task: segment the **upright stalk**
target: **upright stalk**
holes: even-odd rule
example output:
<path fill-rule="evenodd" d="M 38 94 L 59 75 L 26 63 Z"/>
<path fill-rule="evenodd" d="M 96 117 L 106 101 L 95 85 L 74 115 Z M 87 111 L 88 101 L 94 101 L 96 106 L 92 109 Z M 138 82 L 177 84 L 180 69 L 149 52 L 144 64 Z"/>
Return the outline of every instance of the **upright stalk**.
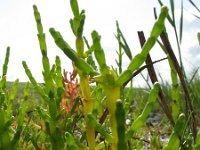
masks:
<path fill-rule="evenodd" d="M 117 132 L 116 115 L 115 116 L 116 110 L 116 102 L 119 98 L 120 100 L 120 87 L 117 86 L 117 87 L 106 86 L 105 89 L 105 94 L 107 98 L 107 100 L 106 104 L 108 108 L 110 115 L 110 121 L 112 133 L 113 141 L 112 146 L 112 150 L 117 150 L 118 136 Z"/>
<path fill-rule="evenodd" d="M 89 76 L 85 74 L 84 74 L 83 70 L 77 69 L 77 72 L 80 78 L 80 85 L 82 97 L 83 108 L 83 112 L 85 117 L 86 123 L 86 135 L 89 148 L 89 150 L 94 150 L 95 148 L 95 130 L 93 126 L 91 126 L 87 120 L 87 115 L 93 111 L 93 100 L 90 89 L 89 82 Z M 83 29 L 85 18 L 84 11 L 80 12 L 79 11 L 77 0 L 70 0 L 71 7 L 75 18 L 70 20 L 71 26 L 75 36 L 76 36 L 76 48 L 77 56 L 82 59 L 86 58 L 85 57 L 84 50 L 84 42 L 82 34 L 83 34 Z"/>
<path fill-rule="evenodd" d="M 80 85 L 82 97 L 83 108 L 83 112 L 85 117 L 90 113 L 93 111 L 93 100 L 90 89 L 89 82 L 89 77 L 85 75 L 83 75 L 80 71 L 79 73 L 80 81 Z M 90 124 L 87 120 L 86 118 L 86 135 L 88 143 L 89 149 L 90 150 L 94 150 L 95 148 L 95 131 L 94 127 L 90 125 Z"/>

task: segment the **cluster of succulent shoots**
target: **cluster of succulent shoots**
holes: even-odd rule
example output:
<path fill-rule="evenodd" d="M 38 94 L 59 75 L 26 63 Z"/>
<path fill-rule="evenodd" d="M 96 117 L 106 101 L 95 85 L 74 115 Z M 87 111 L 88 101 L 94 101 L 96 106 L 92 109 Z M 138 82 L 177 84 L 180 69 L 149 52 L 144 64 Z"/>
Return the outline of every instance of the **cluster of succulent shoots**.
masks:
<path fill-rule="evenodd" d="M 63 86 L 64 84 L 65 93 L 62 98 L 61 107 L 61 109 L 64 109 L 65 113 L 67 113 L 71 110 L 73 105 L 74 105 L 75 101 L 76 98 L 80 95 L 79 91 L 78 87 L 79 89 L 80 84 L 78 83 L 78 79 L 76 78 L 76 74 L 77 74 L 75 70 L 72 70 L 74 71 L 68 73 L 68 72 L 64 70 L 63 73 Z M 77 108 L 74 110 L 77 111 Z"/>
<path fill-rule="evenodd" d="M 132 78 L 132 74 L 141 66 L 146 59 L 149 52 L 154 45 L 158 37 L 164 29 L 164 22 L 168 14 L 168 10 L 165 6 L 161 9 L 161 13 L 153 28 L 149 38 L 143 47 L 140 53 L 133 58 L 125 71 L 122 72 L 118 75 L 114 70 L 107 66 L 106 61 L 105 54 L 100 42 L 101 38 L 97 31 L 93 31 L 91 35 L 92 37 L 93 43 L 91 47 L 89 46 L 87 51 L 84 51 L 84 46 L 83 29 L 85 18 L 84 11 L 79 12 L 78 4 L 76 0 L 71 0 L 70 2 L 74 18 L 70 20 L 71 27 L 76 38 L 76 50 L 73 50 L 67 42 L 63 38 L 60 32 L 56 31 L 54 28 L 50 28 L 50 32 L 55 41 L 56 44 L 64 53 L 74 64 L 77 70 L 77 73 L 80 79 L 80 87 L 82 99 L 83 109 L 83 114 L 85 119 L 86 133 L 86 137 L 88 144 L 88 148 L 91 150 L 95 149 L 96 146 L 95 141 L 95 134 L 96 126 L 98 125 L 91 115 L 92 115 L 94 106 L 94 102 L 95 98 L 91 93 L 90 85 L 89 80 L 92 76 L 94 82 L 102 85 L 105 93 L 106 99 L 106 106 L 110 114 L 110 119 L 109 117 L 111 132 L 112 130 L 112 140 L 107 139 L 111 145 L 112 150 L 124 148 L 126 149 L 127 137 L 130 138 L 134 133 L 136 129 L 142 125 L 147 116 L 148 112 L 152 110 L 151 104 L 148 105 L 144 114 L 131 126 L 131 130 L 127 131 L 127 136 L 125 139 L 125 119 L 123 107 L 122 100 L 120 100 L 120 90 L 123 86 L 123 84 Z M 93 52 L 98 65 L 99 69 L 97 70 L 91 65 L 86 61 L 87 59 Z M 156 84 L 154 87 L 157 92 L 160 85 Z M 156 91 L 153 101 L 155 101 L 155 97 L 159 96 Z"/>
<path fill-rule="evenodd" d="M 6 95 L 5 89 L 7 68 L 9 53 L 9 47 L 7 50 L 5 62 L 3 68 L 2 78 L 0 81 L 0 149 L 14 149 L 26 140 L 31 143 L 35 149 L 43 149 L 40 145 L 47 146 L 44 149 L 51 149 L 55 150 L 62 149 L 72 149 L 76 150 L 81 149 L 88 150 L 113 149 L 111 150 L 131 149 L 130 144 L 137 131 L 144 126 L 149 113 L 153 111 L 158 99 L 162 96 L 162 90 L 160 85 L 154 77 L 152 89 L 149 92 L 149 96 L 144 108 L 140 115 L 134 117 L 134 121 L 130 123 L 129 128 L 125 124 L 127 111 L 124 107 L 126 102 L 124 96 L 124 88 L 134 76 L 140 70 L 143 63 L 150 57 L 149 52 L 158 40 L 159 35 L 162 40 L 161 46 L 166 52 L 172 71 L 176 75 L 172 75 L 174 85 L 178 85 L 177 74 L 181 77 L 178 64 L 172 50 L 169 50 L 170 46 L 168 40 L 164 22 L 169 16 L 167 7 L 162 7 L 160 14 L 153 27 L 149 38 L 142 44 L 142 48 L 140 53 L 133 57 L 124 37 L 117 22 L 117 38 L 119 45 L 119 60 L 117 63 L 119 70 L 117 71 L 111 67 L 107 66 L 105 54 L 101 44 L 101 37 L 96 30 L 91 33 L 92 41 L 91 47 L 83 35 L 83 30 L 85 18 L 84 9 L 80 13 L 77 0 L 70 0 L 70 2 L 74 18 L 69 21 L 73 32 L 76 38 L 75 44 L 76 48 L 75 50 L 65 41 L 60 32 L 56 31 L 54 28 L 50 28 L 50 32 L 56 44 L 72 62 L 73 72 L 62 71 L 60 58 L 56 55 L 55 63 L 51 67 L 47 54 L 47 48 L 39 11 L 35 5 L 33 6 L 35 19 L 37 24 L 38 36 L 42 57 L 44 84 L 38 83 L 33 76 L 25 61 L 22 62 L 23 66 L 28 77 L 44 104 L 38 105 L 35 111 L 40 118 L 40 122 L 29 119 L 25 119 L 27 112 L 27 104 L 29 88 L 29 82 L 24 89 L 24 96 L 16 118 L 12 116 L 13 101 L 17 91 L 18 80 L 15 81 L 10 96 Z M 190 132 L 186 133 L 186 123 L 187 116 L 179 112 L 178 107 L 173 107 L 172 112 L 168 111 L 168 105 L 161 100 L 159 102 L 171 123 L 174 128 L 167 144 L 164 148 L 166 150 L 174 149 L 179 149 L 185 139 Z M 130 63 L 125 70 L 122 70 L 122 47 L 130 60 Z M 189 112 L 189 117 L 193 118 L 192 107 L 188 104 Z M 196 147 L 200 147 L 200 132 L 197 137 Z M 104 141 L 97 141 L 97 132 L 103 137 Z M 96 109 L 98 107 L 102 110 L 106 107 L 106 111 L 97 114 Z M 91 82 L 96 83 L 96 87 L 91 89 Z M 108 126 L 101 125 L 106 121 L 110 122 Z M 36 126 L 37 130 L 34 130 L 30 124 Z M 153 65 L 152 61 L 146 65 Z M 81 106 L 81 115 L 78 113 Z M 11 125 L 14 132 L 9 129 Z M 87 44 L 87 50 L 84 49 Z M 97 90 L 100 86 L 100 92 Z M 195 138 L 195 129 L 193 133 Z M 178 99 L 177 95 L 173 96 Z M 185 81 L 182 78 L 181 82 Z M 30 129 L 31 131 L 25 132 Z M 179 89 L 173 89 L 174 91 Z M 188 97 L 188 103 L 190 102 Z"/>

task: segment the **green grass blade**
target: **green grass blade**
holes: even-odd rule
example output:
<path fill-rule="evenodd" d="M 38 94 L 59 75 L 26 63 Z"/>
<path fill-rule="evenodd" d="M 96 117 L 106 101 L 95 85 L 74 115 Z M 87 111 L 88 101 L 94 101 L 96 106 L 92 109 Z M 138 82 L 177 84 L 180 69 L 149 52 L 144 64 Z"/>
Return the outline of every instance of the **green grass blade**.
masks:
<path fill-rule="evenodd" d="M 163 5 L 163 2 L 160 0 L 158 0 L 158 2 L 162 8 Z"/>
<path fill-rule="evenodd" d="M 185 77 L 183 72 L 183 68 L 180 66 L 179 65 L 179 64 L 174 53 L 168 38 L 165 33 L 162 33 L 160 36 L 164 46 L 165 46 L 166 49 L 168 54 L 172 61 L 178 75 L 184 92 L 185 96 L 186 109 L 185 109 L 188 117 L 190 113 L 191 115 L 192 113 L 192 133 L 194 137 L 195 140 L 196 135 L 197 131 L 196 133 L 196 119 L 194 113 L 191 112 L 195 112 L 194 111 L 192 103 L 191 97 L 189 93 L 187 85 L 185 81 Z"/>
<path fill-rule="evenodd" d="M 180 43 L 177 30 L 175 19 L 174 6 L 175 8 L 174 4 L 174 0 L 170 0 L 170 4 L 172 16 L 172 20 L 173 24 L 172 26 L 174 30 L 176 39 L 176 41 L 178 49 L 179 58 L 180 64 L 182 71 L 183 73 L 184 71 L 184 69 L 182 59 L 182 55 L 181 50 Z"/>
<path fill-rule="evenodd" d="M 172 100 L 172 115 L 174 120 L 176 120 L 179 114 L 179 96 L 180 90 L 178 80 L 178 75 L 175 67 L 171 58 L 169 57 L 168 56 L 168 61 L 170 68 L 171 75 L 172 85 L 172 95 L 171 93 Z M 164 52 L 164 54 L 165 52 L 167 56 L 168 55 L 166 50 L 165 48 L 160 41 L 157 41 L 161 48 Z"/>
<path fill-rule="evenodd" d="M 196 9 L 200 14 L 200 10 L 195 3 L 191 0 L 188 1 L 196 8 Z"/>
<path fill-rule="evenodd" d="M 199 68 L 195 69 L 192 75 L 190 80 L 189 81 L 189 85 L 191 85 L 191 84 L 195 78 L 197 75 L 198 77 L 198 74 L 200 67 L 197 67 Z"/>
<path fill-rule="evenodd" d="M 173 22 L 175 22 L 175 18 L 174 9 L 174 0 L 170 0 L 170 5 L 172 16 Z"/>
<path fill-rule="evenodd" d="M 116 21 L 117 31 L 117 36 L 116 36 L 118 43 L 119 47 L 117 52 L 116 50 L 118 56 L 118 60 L 115 60 L 117 65 L 118 65 L 119 74 L 123 73 L 122 72 L 122 54 L 123 56 L 122 49 L 122 45 L 123 45 L 121 41 L 121 37 L 120 32 L 118 21 Z"/>
<path fill-rule="evenodd" d="M 180 44 L 182 42 L 182 38 L 183 28 L 183 0 L 181 0 L 181 9 L 180 22 L 180 29 L 179 34 Z"/>
<path fill-rule="evenodd" d="M 132 60 L 132 54 L 128 44 L 127 43 L 125 38 L 119 26 L 118 22 L 115 24 L 117 25 L 117 29 L 118 33 L 122 39 L 123 43 L 121 42 L 120 42 L 124 50 L 124 51 L 130 60 Z"/>

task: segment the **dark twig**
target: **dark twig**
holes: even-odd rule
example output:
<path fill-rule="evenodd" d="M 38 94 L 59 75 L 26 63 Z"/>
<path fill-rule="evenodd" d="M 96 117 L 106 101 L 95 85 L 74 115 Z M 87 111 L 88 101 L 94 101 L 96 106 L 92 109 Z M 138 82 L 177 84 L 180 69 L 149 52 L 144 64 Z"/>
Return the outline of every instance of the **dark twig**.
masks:
<path fill-rule="evenodd" d="M 124 88 L 134 77 L 140 73 L 149 66 L 153 65 L 154 64 L 162 61 L 167 59 L 167 57 L 165 58 L 163 58 L 159 60 L 153 62 L 149 64 L 147 64 L 141 67 L 136 71 L 132 74 L 131 78 L 128 79 L 123 85 Z"/>
<path fill-rule="evenodd" d="M 192 115 L 192 131 L 194 139 L 195 141 L 196 137 L 196 132 L 197 134 L 196 127 L 196 121 L 194 112 L 192 104 L 192 101 L 189 94 L 185 80 L 183 74 L 181 67 L 179 65 L 178 60 L 177 60 L 170 43 L 165 33 L 163 31 L 160 36 L 166 50 L 169 56 L 172 61 L 175 68 L 179 77 L 183 90 L 185 94 L 186 106 L 186 116 L 190 116 L 191 113 Z"/>
<path fill-rule="evenodd" d="M 162 89 L 160 89 L 159 94 L 160 100 L 160 104 L 168 118 L 173 126 L 174 126 L 174 122 L 173 118 L 171 114 L 171 111 L 169 107 L 162 91 Z M 152 63 L 152 60 L 150 54 L 148 54 L 145 63 L 146 61 L 146 64 L 152 64 L 152 65 L 149 65 L 147 68 L 148 73 L 153 84 L 158 81 L 157 76 Z M 139 39 L 141 44 L 141 47 L 143 47 L 144 43 L 145 45 L 146 40 L 143 32 L 141 31 L 142 32 L 138 32 Z"/>

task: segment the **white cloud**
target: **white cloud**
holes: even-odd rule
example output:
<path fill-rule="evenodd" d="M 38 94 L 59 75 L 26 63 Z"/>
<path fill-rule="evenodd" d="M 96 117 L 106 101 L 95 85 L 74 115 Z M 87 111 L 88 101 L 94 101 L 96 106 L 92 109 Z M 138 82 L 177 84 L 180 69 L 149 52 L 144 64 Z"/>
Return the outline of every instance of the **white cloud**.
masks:
<path fill-rule="evenodd" d="M 27 78 L 21 63 L 22 60 L 26 60 L 28 65 L 32 71 L 37 80 L 42 80 L 42 73 L 41 56 L 37 39 L 37 32 L 36 25 L 33 14 L 33 4 L 37 5 L 41 15 L 43 27 L 46 34 L 48 53 L 51 63 L 54 63 L 55 56 L 58 55 L 61 57 L 63 68 L 71 69 L 70 61 L 65 56 L 56 46 L 49 32 L 49 27 L 54 27 L 59 30 L 68 43 L 74 47 L 74 36 L 70 28 L 69 20 L 72 16 L 72 13 L 69 1 L 47 1 L 35 0 L 25 1 L 27 0 L 15 1 L 8 0 L 1 3 L 0 10 L 0 17 L 1 21 L 0 28 L 0 51 L 1 49 L 0 63 L 1 67 L 4 59 L 6 47 L 11 45 L 11 54 L 8 75 L 8 79 L 11 80 L 18 78 L 22 81 L 27 80 Z M 117 42 L 114 36 L 116 29 L 115 21 L 118 20 L 122 31 L 124 34 L 134 55 L 138 53 L 141 50 L 137 34 L 137 31 L 143 30 L 147 38 L 154 22 L 153 9 L 156 5 L 158 12 L 159 7 L 156 1 L 152 0 L 91 0 L 85 0 L 83 1 L 79 0 L 80 9 L 86 9 L 86 18 L 84 34 L 91 44 L 91 39 L 90 35 L 93 29 L 97 30 L 102 37 L 102 46 L 105 50 L 109 65 L 115 65 L 115 59 L 117 59 L 116 51 L 118 47 Z M 157 46 L 151 52 L 153 60 L 161 59 L 165 56 Z M 188 49 L 192 47 L 192 42 L 195 38 L 187 38 L 184 46 Z M 163 64 L 157 64 L 158 68 L 165 72 L 166 68 Z M 125 65 L 128 65 L 129 61 L 125 56 L 124 61 Z M 195 20 L 189 20 L 185 14 L 185 18 L 188 23 Z"/>

